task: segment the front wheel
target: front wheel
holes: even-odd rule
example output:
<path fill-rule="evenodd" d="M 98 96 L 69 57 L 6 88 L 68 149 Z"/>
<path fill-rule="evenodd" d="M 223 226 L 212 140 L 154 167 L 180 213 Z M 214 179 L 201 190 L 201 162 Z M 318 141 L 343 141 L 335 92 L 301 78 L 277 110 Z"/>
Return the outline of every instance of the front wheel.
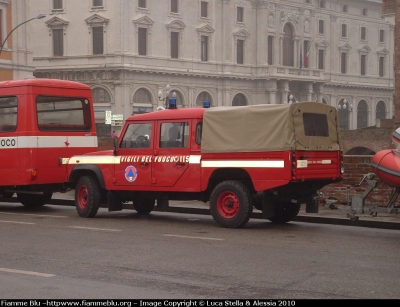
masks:
<path fill-rule="evenodd" d="M 82 176 L 79 180 L 76 186 L 75 191 L 75 204 L 77 212 L 79 216 L 89 218 L 94 217 L 97 213 L 100 206 L 101 198 L 101 189 L 96 179 L 90 176 Z"/>
<path fill-rule="evenodd" d="M 50 200 L 52 196 L 52 192 L 46 192 L 48 193 L 38 194 L 18 193 L 17 192 L 17 197 L 20 203 L 26 207 L 29 208 L 33 208 L 40 207 L 44 205 Z"/>
<path fill-rule="evenodd" d="M 214 219 L 220 226 L 228 228 L 239 228 L 247 223 L 252 213 L 253 203 L 249 189 L 241 182 L 232 180 L 219 183 L 214 189 L 211 194 L 210 201 L 210 211 Z"/>
<path fill-rule="evenodd" d="M 269 220 L 274 223 L 278 224 L 282 224 L 286 223 L 290 221 L 296 216 L 297 216 L 300 210 L 301 205 L 299 204 L 292 203 L 289 201 L 276 201 L 274 205 L 274 211 L 275 215 L 272 217 L 268 217 L 268 221 Z"/>

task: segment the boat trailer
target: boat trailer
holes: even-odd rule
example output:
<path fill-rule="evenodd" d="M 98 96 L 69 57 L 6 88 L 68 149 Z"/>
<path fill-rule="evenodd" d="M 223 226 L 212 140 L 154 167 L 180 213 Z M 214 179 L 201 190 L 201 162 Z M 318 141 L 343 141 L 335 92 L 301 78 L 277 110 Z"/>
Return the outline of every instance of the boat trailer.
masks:
<path fill-rule="evenodd" d="M 346 213 L 348 218 L 349 217 L 351 221 L 357 221 L 362 214 L 369 213 L 374 217 L 376 217 L 378 213 L 385 213 L 396 214 L 400 213 L 400 207 L 395 206 L 397 199 L 400 194 L 400 187 L 396 186 L 394 190 L 389 199 L 388 203 L 386 207 L 380 206 L 365 206 L 365 200 L 372 190 L 376 188 L 378 182 L 374 179 L 376 175 L 373 173 L 369 173 L 364 175 L 362 179 L 358 185 L 355 185 L 355 187 L 359 187 L 363 181 L 367 181 L 368 187 L 362 194 L 357 194 L 352 196 L 351 204 L 348 201 L 348 205 L 339 207 L 338 208 Z"/>

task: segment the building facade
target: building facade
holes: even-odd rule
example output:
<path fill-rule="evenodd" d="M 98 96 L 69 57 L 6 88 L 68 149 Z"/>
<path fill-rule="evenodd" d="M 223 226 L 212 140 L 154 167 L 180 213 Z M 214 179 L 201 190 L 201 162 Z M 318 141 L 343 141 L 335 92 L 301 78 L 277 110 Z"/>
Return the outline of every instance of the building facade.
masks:
<path fill-rule="evenodd" d="M 33 75 L 34 70 L 30 40 L 30 24 L 26 23 L 22 26 L 17 26 L 31 18 L 30 11 L 30 5 L 29 1 L 19 0 L 0 0 L 0 44 L 1 48 L 0 59 L 0 81 L 18 79 Z M 19 28 L 13 31 L 15 27 Z"/>
<path fill-rule="evenodd" d="M 30 9 L 32 16 L 42 13 L 47 15 L 43 22 L 31 23 L 31 44 L 36 77 L 55 78 L 79 81 L 92 86 L 99 136 L 105 136 L 120 129 L 121 119 L 137 113 L 153 111 L 165 104 L 167 94 L 176 96 L 179 107 L 201 106 L 206 99 L 214 106 L 289 103 L 299 101 L 316 101 L 338 107 L 341 129 L 356 129 L 376 125 L 377 119 L 392 118 L 394 81 L 393 58 L 393 22 L 382 18 L 382 1 L 377 0 L 138 0 L 35 0 Z M 113 127 L 105 125 L 105 111 L 111 111 L 114 116 Z"/>

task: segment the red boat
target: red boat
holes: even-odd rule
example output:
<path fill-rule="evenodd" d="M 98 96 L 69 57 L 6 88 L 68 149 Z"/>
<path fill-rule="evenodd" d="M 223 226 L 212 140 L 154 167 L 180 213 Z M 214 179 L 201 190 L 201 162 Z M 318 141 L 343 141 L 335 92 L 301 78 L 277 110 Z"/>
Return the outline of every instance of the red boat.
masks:
<path fill-rule="evenodd" d="M 371 164 L 372 169 L 375 174 L 383 181 L 390 185 L 393 185 L 400 188 L 400 152 L 396 149 L 386 149 L 388 150 L 383 150 L 376 153 L 373 158 Z M 399 143 L 400 141 L 400 134 L 396 134 L 399 136 Z M 393 133 L 393 138 L 395 137 L 395 133 Z"/>

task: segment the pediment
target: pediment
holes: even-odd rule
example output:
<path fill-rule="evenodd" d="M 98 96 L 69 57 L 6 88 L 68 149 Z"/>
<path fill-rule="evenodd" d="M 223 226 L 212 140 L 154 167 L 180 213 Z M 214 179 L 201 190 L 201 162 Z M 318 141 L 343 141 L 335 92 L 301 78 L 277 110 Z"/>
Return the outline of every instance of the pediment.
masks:
<path fill-rule="evenodd" d="M 370 52 L 371 50 L 371 48 L 369 46 L 365 45 L 361 45 L 358 47 L 358 51 L 361 52 Z"/>
<path fill-rule="evenodd" d="M 316 42 L 316 46 L 319 47 L 328 47 L 329 45 L 329 43 L 325 40 L 318 40 L 320 41 Z"/>
<path fill-rule="evenodd" d="M 97 14 L 95 14 L 89 17 L 90 18 L 85 19 L 85 22 L 88 24 L 105 24 L 109 22 L 109 19 L 101 16 Z"/>
<path fill-rule="evenodd" d="M 195 29 L 199 32 L 205 33 L 209 33 L 210 34 L 215 32 L 215 28 L 214 30 L 211 26 L 207 25 L 202 25 L 198 27 Z"/>
<path fill-rule="evenodd" d="M 167 28 L 178 29 L 182 30 L 187 27 L 186 26 L 182 21 L 178 20 L 173 20 L 170 22 L 166 24 Z"/>
<path fill-rule="evenodd" d="M 62 26 L 70 24 L 69 23 L 69 22 L 62 19 L 58 17 L 54 17 L 49 20 L 45 22 L 46 25 L 50 27 L 58 26 Z"/>
<path fill-rule="evenodd" d="M 152 19 L 147 16 L 142 16 L 138 18 L 133 20 L 134 24 L 137 24 L 149 26 L 153 25 L 155 23 Z"/>
<path fill-rule="evenodd" d="M 249 37 L 250 35 L 250 33 L 243 29 L 240 29 L 236 31 L 232 34 L 235 36 L 245 37 Z"/>
<path fill-rule="evenodd" d="M 378 55 L 379 54 L 385 55 L 389 54 L 389 51 L 385 48 L 384 47 L 377 50 Z"/>
<path fill-rule="evenodd" d="M 343 43 L 342 45 L 339 45 L 339 49 L 342 50 L 349 50 L 353 48 L 347 43 Z"/>

